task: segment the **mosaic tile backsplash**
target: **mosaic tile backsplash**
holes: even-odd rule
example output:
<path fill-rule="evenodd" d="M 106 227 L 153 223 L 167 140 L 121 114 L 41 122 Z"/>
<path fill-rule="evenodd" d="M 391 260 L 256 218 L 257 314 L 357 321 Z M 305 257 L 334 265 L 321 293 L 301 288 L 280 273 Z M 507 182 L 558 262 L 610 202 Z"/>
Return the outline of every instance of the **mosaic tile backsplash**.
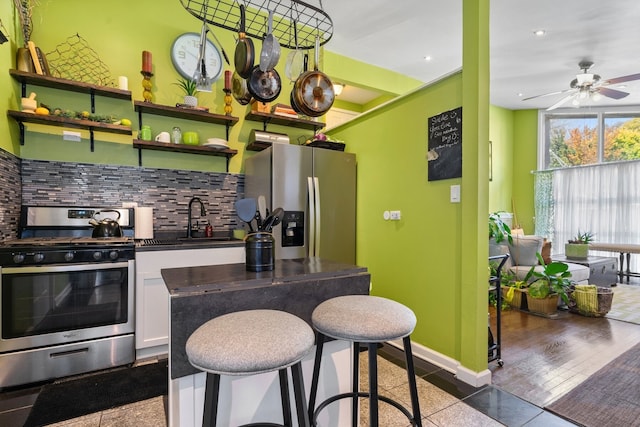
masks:
<path fill-rule="evenodd" d="M 88 205 L 110 207 L 120 207 L 125 202 L 135 202 L 140 206 L 150 206 L 154 208 L 154 231 L 169 231 L 186 230 L 189 200 L 195 196 L 201 198 L 205 205 L 207 213 L 205 220 L 209 220 L 215 231 L 243 228 L 240 220 L 236 217 L 234 202 L 244 194 L 244 175 L 131 167 L 29 160 L 20 160 L 0 150 L 0 174 L 1 196 L 5 201 L 0 212 L 2 219 L 1 233 L 15 235 L 20 205 L 50 205 L 55 206 L 78 205 Z"/>
<path fill-rule="evenodd" d="M 20 212 L 21 198 L 20 159 L 9 153 L 0 149 L 0 241 L 16 238 L 17 230 Z"/>

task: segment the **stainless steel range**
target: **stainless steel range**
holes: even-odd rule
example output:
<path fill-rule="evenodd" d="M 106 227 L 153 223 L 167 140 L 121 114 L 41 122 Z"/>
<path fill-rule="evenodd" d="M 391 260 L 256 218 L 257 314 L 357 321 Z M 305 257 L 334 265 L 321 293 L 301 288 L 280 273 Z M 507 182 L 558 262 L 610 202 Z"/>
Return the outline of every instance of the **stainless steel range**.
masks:
<path fill-rule="evenodd" d="M 0 247 L 0 388 L 19 385 L 132 363 L 135 357 L 134 326 L 134 209 L 118 208 L 123 237 L 92 237 L 93 227 L 89 222 L 96 212 L 114 210 L 110 208 L 88 207 L 40 207 L 26 206 L 22 208 L 18 239 L 5 242 Z"/>

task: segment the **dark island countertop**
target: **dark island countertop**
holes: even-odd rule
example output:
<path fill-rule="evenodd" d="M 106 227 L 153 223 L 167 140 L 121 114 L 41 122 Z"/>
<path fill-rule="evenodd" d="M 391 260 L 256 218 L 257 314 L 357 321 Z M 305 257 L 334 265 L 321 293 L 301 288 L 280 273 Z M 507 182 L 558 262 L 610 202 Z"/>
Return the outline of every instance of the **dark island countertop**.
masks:
<path fill-rule="evenodd" d="M 213 318 L 236 311 L 258 309 L 269 309 L 282 310 L 296 315 L 311 324 L 311 314 L 317 305 L 326 300 L 338 296 L 356 294 L 369 294 L 370 275 L 365 267 L 339 263 L 317 258 L 301 258 L 303 259 L 275 260 L 275 270 L 261 273 L 247 271 L 245 263 L 161 269 L 161 273 L 170 295 L 170 341 L 171 378 L 177 378 L 199 372 L 189 364 L 185 350 L 185 345 L 188 338 L 200 325 Z"/>
<path fill-rule="evenodd" d="M 298 280 L 329 278 L 363 273 L 367 272 L 367 268 L 315 258 L 302 258 L 300 259 L 276 260 L 273 271 L 261 272 L 248 272 L 244 263 L 181 268 L 162 269 L 162 276 L 170 294 L 178 296 L 193 293 L 201 293 L 223 291 L 235 289 L 256 287 L 288 282 Z"/>

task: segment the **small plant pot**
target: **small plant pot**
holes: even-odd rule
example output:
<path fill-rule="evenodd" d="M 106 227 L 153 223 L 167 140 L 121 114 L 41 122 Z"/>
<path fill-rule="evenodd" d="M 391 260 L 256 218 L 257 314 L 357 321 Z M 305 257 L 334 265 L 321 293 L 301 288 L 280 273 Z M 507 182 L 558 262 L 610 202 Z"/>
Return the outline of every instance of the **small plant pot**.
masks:
<path fill-rule="evenodd" d="M 522 309 L 523 295 L 526 292 L 522 289 L 514 288 L 513 299 L 507 303 L 513 308 L 520 310 Z M 503 298 L 506 302 L 506 296 L 509 291 L 510 287 L 504 286 L 502 289 Z"/>
<path fill-rule="evenodd" d="M 186 95 L 183 100 L 184 104 L 191 107 L 195 107 L 198 105 L 197 100 L 198 99 L 194 96 Z"/>
<path fill-rule="evenodd" d="M 565 243 L 565 256 L 569 259 L 584 260 L 588 258 L 589 244 Z"/>
<path fill-rule="evenodd" d="M 545 315 L 551 315 L 556 313 L 559 301 L 559 294 L 552 294 L 544 298 L 534 298 L 527 294 L 527 300 L 528 310 L 533 313 Z"/>

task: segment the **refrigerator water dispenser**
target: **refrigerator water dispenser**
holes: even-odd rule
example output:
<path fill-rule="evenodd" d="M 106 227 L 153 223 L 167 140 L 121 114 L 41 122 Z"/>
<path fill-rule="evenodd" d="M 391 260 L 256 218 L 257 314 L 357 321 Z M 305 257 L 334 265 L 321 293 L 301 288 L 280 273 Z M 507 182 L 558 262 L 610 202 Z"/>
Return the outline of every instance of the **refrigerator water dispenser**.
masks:
<path fill-rule="evenodd" d="M 285 211 L 282 221 L 282 247 L 299 247 L 304 246 L 304 211 Z"/>

